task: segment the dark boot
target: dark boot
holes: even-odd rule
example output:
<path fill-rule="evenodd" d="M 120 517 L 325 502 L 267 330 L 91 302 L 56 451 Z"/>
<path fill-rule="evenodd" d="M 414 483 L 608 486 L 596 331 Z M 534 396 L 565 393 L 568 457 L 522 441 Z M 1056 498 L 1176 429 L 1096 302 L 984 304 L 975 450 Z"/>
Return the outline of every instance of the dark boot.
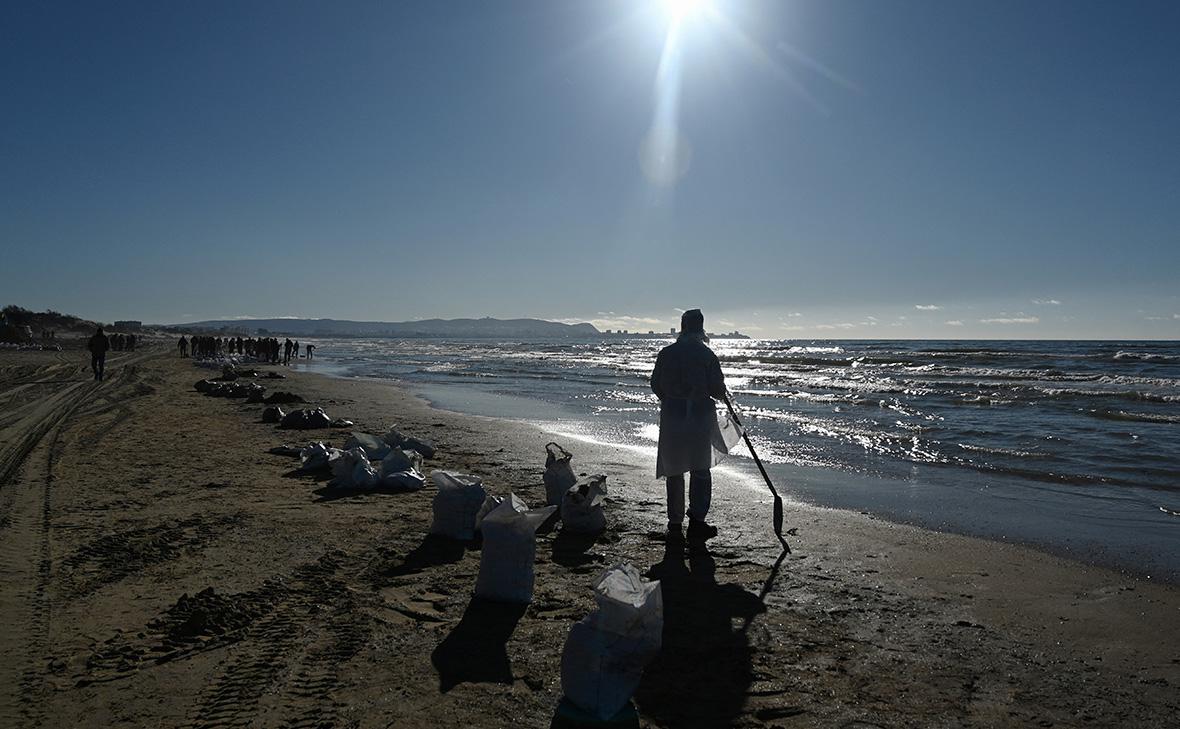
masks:
<path fill-rule="evenodd" d="M 687 530 L 687 537 L 689 541 L 703 542 L 716 536 L 718 532 L 715 526 L 710 525 L 703 521 L 691 519 Z"/>

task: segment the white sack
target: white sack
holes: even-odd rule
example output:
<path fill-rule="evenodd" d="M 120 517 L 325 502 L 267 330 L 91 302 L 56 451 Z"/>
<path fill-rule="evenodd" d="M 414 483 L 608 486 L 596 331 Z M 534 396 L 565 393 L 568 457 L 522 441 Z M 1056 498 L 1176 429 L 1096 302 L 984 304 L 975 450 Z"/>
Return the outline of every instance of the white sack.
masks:
<path fill-rule="evenodd" d="M 381 484 L 388 488 L 394 488 L 413 491 L 419 490 L 424 487 L 425 479 L 421 473 L 413 469 L 406 470 L 389 473 L 383 471 L 381 477 Z"/>
<path fill-rule="evenodd" d="M 560 506 L 562 525 L 562 531 L 584 534 L 597 534 L 606 528 L 606 520 L 603 503 L 607 492 L 605 481 L 607 477 L 601 473 L 581 479 L 565 493 Z"/>
<path fill-rule="evenodd" d="M 643 668 L 660 652 L 663 626 L 663 606 L 659 581 L 645 581 L 636 568 L 621 562 L 602 573 L 594 586 L 597 609 L 573 626 L 563 649 L 561 668 L 562 687 L 566 698 L 578 707 L 604 720 L 611 718 L 624 708 L 641 681 Z"/>
<path fill-rule="evenodd" d="M 547 504 L 559 506 L 566 492 L 577 483 L 577 478 L 572 469 L 570 462 L 573 455 L 556 443 L 552 442 L 546 445 L 546 468 L 543 477 L 546 493 Z"/>
<path fill-rule="evenodd" d="M 381 476 L 376 468 L 367 460 L 363 460 L 356 463 L 351 475 L 351 484 L 353 488 L 366 489 L 371 489 L 377 487 L 381 482 Z"/>
<path fill-rule="evenodd" d="M 368 459 L 372 461 L 379 461 L 385 458 L 390 452 L 390 446 L 380 438 L 363 432 L 353 431 L 344 444 L 346 450 L 358 447 L 363 448 Z"/>
<path fill-rule="evenodd" d="M 535 531 L 558 507 L 549 506 L 528 510 L 523 501 L 511 495 L 483 517 L 481 524 L 483 539 L 479 572 L 474 593 L 477 597 L 501 602 L 524 603 L 531 602 L 534 587 Z"/>
<path fill-rule="evenodd" d="M 413 451 L 405 451 L 399 448 L 391 448 L 388 454 L 381 460 L 381 468 L 383 473 L 394 473 L 409 470 L 422 471 L 422 459 L 421 455 Z"/>
<path fill-rule="evenodd" d="M 474 536 L 474 521 L 486 497 L 486 493 L 478 477 L 437 470 L 431 473 L 431 478 L 438 490 L 433 499 L 433 520 L 429 533 L 462 540 L 471 540 Z"/>
<path fill-rule="evenodd" d="M 391 427 L 383 436 L 383 440 L 392 447 L 415 451 L 422 455 L 425 458 L 433 458 L 436 451 L 435 447 L 429 441 L 407 436 L 396 429 Z"/>
<path fill-rule="evenodd" d="M 309 429 L 330 427 L 332 423 L 331 419 L 321 407 L 313 411 L 308 411 L 305 427 Z"/>
<path fill-rule="evenodd" d="M 334 448 L 330 448 L 321 442 L 314 442 L 303 448 L 299 453 L 302 470 L 314 470 L 330 466 L 336 460 L 342 455 L 341 450 Z"/>
<path fill-rule="evenodd" d="M 354 471 L 359 464 L 370 465 L 362 448 L 355 447 L 345 450 L 332 464 L 332 472 L 338 486 L 352 486 L 352 478 Z"/>
<path fill-rule="evenodd" d="M 508 497 L 504 497 L 497 495 L 488 495 L 476 516 L 474 527 L 476 531 L 480 531 L 482 522 L 485 516 L 497 507 L 507 499 L 513 502 L 518 511 L 526 511 L 528 506 L 511 492 Z"/>

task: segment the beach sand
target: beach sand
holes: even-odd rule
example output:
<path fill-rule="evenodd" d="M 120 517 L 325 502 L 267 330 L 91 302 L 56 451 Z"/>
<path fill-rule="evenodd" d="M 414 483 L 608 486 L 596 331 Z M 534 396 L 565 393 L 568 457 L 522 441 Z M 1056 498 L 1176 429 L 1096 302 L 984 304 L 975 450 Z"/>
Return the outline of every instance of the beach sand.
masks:
<path fill-rule="evenodd" d="M 788 503 L 792 550 L 768 583 L 779 551 L 766 518 L 750 519 L 751 499 L 726 499 L 727 483 L 717 478 L 713 520 L 722 530 L 705 555 L 665 554 L 663 498 L 646 457 L 630 449 L 567 441 L 576 472 L 609 474 L 608 532 L 589 545 L 549 532 L 538 537 L 535 598 L 527 608 L 471 606 L 479 551 L 426 537 L 433 492 L 339 494 L 320 479 L 293 473 L 298 461 L 266 453 L 270 447 L 324 439 L 339 447 L 349 431 L 282 431 L 258 421 L 263 406 L 202 396 L 192 383 L 214 373 L 174 356 L 166 344 L 157 351 L 112 355 L 101 386 L 81 371 L 82 353 L 0 352 L 0 653 L 0 726 L 181 726 L 546 727 L 560 699 L 559 656 L 571 624 L 592 609 L 591 583 L 602 568 L 623 560 L 662 578 L 666 619 L 663 651 L 646 673 L 635 700 L 643 727 L 1175 726 L 1180 703 L 1180 593 L 1174 586 L 1050 556 L 1024 547 L 895 525 L 863 514 Z M 435 410 L 390 383 L 336 379 L 280 368 L 288 379 L 265 381 L 378 435 L 391 426 L 435 442 L 439 454 L 426 465 L 478 474 L 492 493 L 514 491 L 532 506 L 542 504 L 545 432 L 531 425 Z"/>

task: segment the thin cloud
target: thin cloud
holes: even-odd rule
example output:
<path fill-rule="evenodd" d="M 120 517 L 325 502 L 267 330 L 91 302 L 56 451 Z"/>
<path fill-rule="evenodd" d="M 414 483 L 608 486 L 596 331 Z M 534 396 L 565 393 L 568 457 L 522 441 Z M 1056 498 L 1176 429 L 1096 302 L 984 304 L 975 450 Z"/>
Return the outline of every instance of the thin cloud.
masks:
<path fill-rule="evenodd" d="M 945 321 L 945 325 L 951 326 L 960 327 L 964 325 L 961 320 L 949 320 Z"/>
<path fill-rule="evenodd" d="M 1060 306 L 1062 302 L 1058 300 L 1054 299 L 1032 299 L 1031 302 L 1036 305 L 1043 305 Z"/>
<path fill-rule="evenodd" d="M 919 304 L 915 305 L 915 309 L 925 311 L 937 311 L 943 308 L 941 305 L 929 304 L 926 305 Z"/>
<path fill-rule="evenodd" d="M 792 312 L 787 314 L 787 317 L 792 318 L 804 317 L 804 314 L 800 312 Z"/>
<path fill-rule="evenodd" d="M 666 320 L 653 317 L 629 315 L 616 315 L 611 312 L 598 312 L 598 317 L 590 319 L 571 320 L 573 319 L 561 320 L 565 323 L 574 323 L 587 322 L 602 330 L 609 329 L 614 330 L 618 329 L 664 331 L 668 325 Z"/>
<path fill-rule="evenodd" d="M 1020 317 L 1008 317 L 986 318 L 978 320 L 982 323 L 989 324 L 1035 324 L 1040 322 L 1039 317 L 1033 316 L 1024 316 Z"/>

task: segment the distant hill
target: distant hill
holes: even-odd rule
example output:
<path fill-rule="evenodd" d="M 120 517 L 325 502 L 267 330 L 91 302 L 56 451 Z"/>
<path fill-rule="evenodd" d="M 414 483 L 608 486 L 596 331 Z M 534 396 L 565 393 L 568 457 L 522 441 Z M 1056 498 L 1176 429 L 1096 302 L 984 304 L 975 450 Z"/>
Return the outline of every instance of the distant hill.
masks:
<path fill-rule="evenodd" d="M 69 314 L 65 314 L 51 310 L 36 312 L 14 305 L 7 305 L 0 312 L 0 341 L 18 342 L 27 340 L 30 335 L 39 337 L 42 332 L 49 330 L 63 334 L 92 334 L 98 323 Z"/>
<path fill-rule="evenodd" d="M 408 322 L 377 322 L 324 319 L 281 319 L 264 319 L 214 320 L 170 325 L 170 329 L 190 331 L 231 331 L 253 334 L 261 330 L 274 334 L 298 336 L 391 337 L 509 338 L 538 337 L 571 338 L 600 336 L 600 332 L 591 323 L 567 324 L 536 319 L 519 319 L 503 320 L 491 318 L 471 319 L 432 319 Z"/>

